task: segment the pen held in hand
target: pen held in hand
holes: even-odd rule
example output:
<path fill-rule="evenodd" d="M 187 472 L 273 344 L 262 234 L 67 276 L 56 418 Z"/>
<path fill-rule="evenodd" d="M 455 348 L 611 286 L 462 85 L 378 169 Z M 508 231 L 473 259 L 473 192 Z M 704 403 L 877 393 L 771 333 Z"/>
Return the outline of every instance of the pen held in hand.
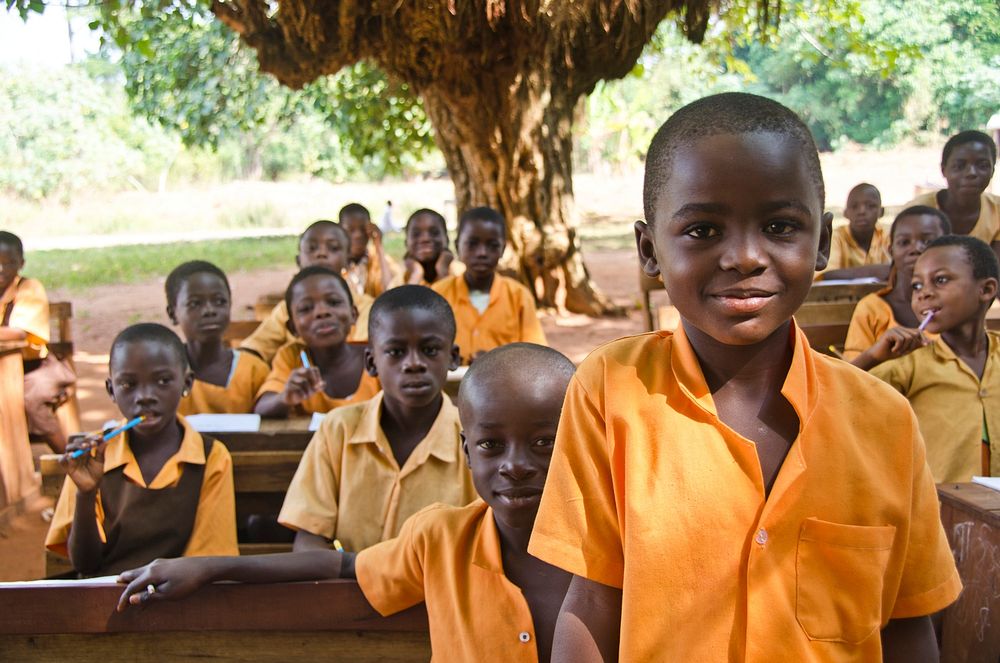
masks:
<path fill-rule="evenodd" d="M 918 332 L 923 332 L 926 328 L 933 318 L 935 314 L 935 310 L 930 310 L 925 314 L 924 318 L 918 327 Z"/>
<path fill-rule="evenodd" d="M 303 367 L 307 369 L 311 368 L 311 364 L 309 360 L 305 349 L 300 351 L 300 357 Z"/>
<path fill-rule="evenodd" d="M 118 435 L 132 428 L 137 425 L 145 419 L 145 416 L 140 416 L 131 420 L 119 427 L 104 434 L 100 443 L 103 444 L 109 441 Z M 78 449 L 68 454 L 70 459 L 75 459 L 89 452 L 92 449 Z"/>

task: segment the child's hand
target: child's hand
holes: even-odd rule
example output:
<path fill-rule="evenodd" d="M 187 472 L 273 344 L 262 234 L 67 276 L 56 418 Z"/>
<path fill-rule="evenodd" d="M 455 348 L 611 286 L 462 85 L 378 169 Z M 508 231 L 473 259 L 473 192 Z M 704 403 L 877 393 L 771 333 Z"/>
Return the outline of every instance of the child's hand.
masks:
<path fill-rule="evenodd" d="M 122 572 L 117 581 L 127 585 L 120 598 L 117 607 L 118 612 L 122 612 L 129 606 L 141 606 L 149 601 L 174 600 L 186 597 L 211 580 L 209 569 L 212 560 L 194 557 L 185 557 L 174 559 L 158 559 L 143 567 Z"/>
<path fill-rule="evenodd" d="M 376 246 L 380 246 L 382 242 L 382 233 L 380 228 L 373 222 L 369 221 L 368 230 L 368 235 L 373 242 Z"/>
<path fill-rule="evenodd" d="M 69 437 L 65 452 L 61 457 L 59 462 L 76 486 L 80 493 L 89 494 L 97 490 L 103 477 L 104 451 L 102 434 L 93 434 L 89 435 L 77 434 Z M 76 458 L 71 458 L 73 451 L 84 450 L 83 454 Z M 96 448 L 96 452 L 92 454 L 91 450 Z"/>
<path fill-rule="evenodd" d="M 869 351 L 870 356 L 878 363 L 905 355 L 927 344 L 929 341 L 920 330 L 902 327 L 895 327 L 886 331 L 876 342 Z"/>
<path fill-rule="evenodd" d="M 294 369 L 289 376 L 282 394 L 282 401 L 290 407 L 296 406 L 311 396 L 324 388 L 325 384 L 318 367 L 312 366 L 308 368 L 302 367 Z"/>
<path fill-rule="evenodd" d="M 435 264 L 435 269 L 438 279 L 446 277 L 449 273 L 450 264 L 454 261 L 454 254 L 449 249 L 445 248 L 440 254 Z"/>
<path fill-rule="evenodd" d="M 406 280 L 407 284 L 415 285 L 419 285 L 424 278 L 424 269 L 421 263 L 408 254 L 404 255 L 404 273 L 408 275 Z"/>

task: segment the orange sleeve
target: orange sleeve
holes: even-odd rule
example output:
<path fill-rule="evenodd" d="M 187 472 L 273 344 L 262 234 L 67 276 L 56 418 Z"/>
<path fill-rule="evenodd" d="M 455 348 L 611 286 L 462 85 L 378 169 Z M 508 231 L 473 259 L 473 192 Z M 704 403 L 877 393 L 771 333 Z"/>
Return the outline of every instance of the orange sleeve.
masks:
<path fill-rule="evenodd" d="M 50 340 L 49 319 L 49 304 L 45 290 L 41 283 L 34 279 L 27 278 L 21 280 L 17 288 L 9 322 L 9 326 L 24 331 L 28 336 L 28 341 L 31 345 L 40 347 L 46 345 Z"/>
<path fill-rule="evenodd" d="M 45 540 L 45 545 L 48 550 L 68 558 L 68 538 L 74 518 L 77 493 L 77 487 L 70 478 L 66 475 Z M 96 499 L 95 504 L 95 517 L 97 521 L 99 535 L 102 542 L 106 542 L 106 535 L 103 529 L 103 509 L 101 499 Z"/>
<path fill-rule="evenodd" d="M 368 602 L 383 616 L 394 614 L 422 602 L 425 598 L 423 553 L 425 546 L 420 544 L 421 537 L 415 533 L 426 512 L 438 509 L 441 505 L 433 505 L 415 514 L 404 522 L 397 537 L 381 542 L 358 553 L 355 563 L 357 581 Z"/>
<path fill-rule="evenodd" d="M 226 447 L 219 441 L 215 441 L 206 460 L 204 475 L 192 533 L 183 556 L 239 555 L 237 540 L 233 472 L 232 459 Z"/>
<path fill-rule="evenodd" d="M 300 363 L 297 352 L 297 344 L 289 343 L 282 347 L 273 358 L 270 372 L 258 392 L 258 397 L 267 392 L 282 393 L 291 373 Z"/>
<path fill-rule="evenodd" d="M 609 586 L 622 588 L 624 569 L 624 557 L 610 454 L 605 432 L 607 425 L 600 407 L 583 386 L 578 373 L 570 383 L 564 404 L 554 451 L 542 499 L 529 546 L 529 553 L 569 572 Z"/>
<path fill-rule="evenodd" d="M 885 330 L 879 331 L 879 327 L 883 325 L 888 326 L 887 322 L 878 315 L 869 301 L 861 300 L 852 315 L 845 342 L 844 357 L 849 362 L 874 345 L 878 338 Z"/>
<path fill-rule="evenodd" d="M 308 444 L 287 491 L 278 519 L 279 523 L 296 530 L 303 530 L 330 540 L 336 536 L 339 515 L 339 502 L 341 478 L 341 461 L 344 443 L 345 431 L 335 417 L 326 417 Z M 347 476 L 347 480 L 361 481 L 361 477 Z"/>
<path fill-rule="evenodd" d="M 955 601 L 963 588 L 940 517 L 940 505 L 935 485 L 926 460 L 926 451 L 915 416 L 911 410 L 910 416 L 913 444 L 913 477 L 910 525 L 905 541 L 900 542 L 905 555 L 901 578 L 890 618 L 897 619 L 928 615 L 943 609 Z"/>
<path fill-rule="evenodd" d="M 270 363 L 283 345 L 294 340 L 294 336 L 287 330 L 288 313 L 284 301 L 275 306 L 271 313 L 260 323 L 255 331 L 241 343 L 240 347 L 254 351 L 266 362 Z"/>
<path fill-rule="evenodd" d="M 532 294 L 527 288 L 520 286 L 521 298 L 519 315 L 520 321 L 520 341 L 544 345 L 548 345 L 545 335 L 538 317 Z"/>

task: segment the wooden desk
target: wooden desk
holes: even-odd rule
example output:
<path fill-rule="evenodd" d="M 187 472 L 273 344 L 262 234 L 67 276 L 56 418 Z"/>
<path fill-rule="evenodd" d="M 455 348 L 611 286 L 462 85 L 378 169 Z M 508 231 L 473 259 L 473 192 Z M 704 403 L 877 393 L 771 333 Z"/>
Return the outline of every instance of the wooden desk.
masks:
<path fill-rule="evenodd" d="M 820 281 L 814 283 L 806 297 L 805 302 L 857 302 L 866 295 L 879 291 L 885 287 L 886 283 L 826 283 Z"/>
<path fill-rule="evenodd" d="M 964 587 L 961 597 L 944 612 L 942 638 L 942 663 L 996 663 L 1000 658 L 1000 493 L 980 485 L 967 483 L 938 485 L 942 522 L 954 555 Z"/>
<path fill-rule="evenodd" d="M 24 377 L 21 350 L 27 345 L 21 341 L 11 342 L 0 342 L 0 437 L 0 515 L 10 508 L 18 509 L 25 498 L 37 490 L 38 484 L 35 474 L 29 440 L 24 404 Z"/>
<path fill-rule="evenodd" d="M 183 601 L 157 603 L 119 614 L 114 611 L 122 586 L 79 581 L 54 587 L 0 587 L 0 660 L 68 660 L 106 663 L 142 660 L 172 661 L 200 658 L 222 661 L 339 660 L 350 661 L 428 661 L 430 656 L 428 628 L 423 604 L 388 618 L 378 617 L 368 605 L 355 581 L 334 581 L 261 585 L 221 584 L 206 587 Z"/>

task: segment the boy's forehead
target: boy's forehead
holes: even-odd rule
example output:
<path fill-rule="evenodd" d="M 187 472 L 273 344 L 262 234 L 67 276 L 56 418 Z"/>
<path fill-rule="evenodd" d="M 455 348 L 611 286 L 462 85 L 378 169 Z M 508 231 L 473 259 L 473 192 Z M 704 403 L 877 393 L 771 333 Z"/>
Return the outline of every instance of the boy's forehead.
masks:
<path fill-rule="evenodd" d="M 938 268 L 946 266 L 951 269 L 956 271 L 967 269 L 971 272 L 972 266 L 967 254 L 963 247 L 955 245 L 949 245 L 945 246 L 937 246 L 926 249 L 917 260 L 917 264 L 927 268 Z"/>
<path fill-rule="evenodd" d="M 333 224 L 316 226 L 307 230 L 302 237 L 300 243 L 303 243 L 309 240 L 315 241 L 329 239 L 331 236 L 339 239 L 343 237 L 343 229 L 338 227 Z"/>
<path fill-rule="evenodd" d="M 376 322 L 370 341 L 373 345 L 380 345 L 396 339 L 413 335 L 421 339 L 437 338 L 445 342 L 450 343 L 447 324 L 433 311 L 426 308 L 413 306 L 379 311 L 375 312 Z"/>
<path fill-rule="evenodd" d="M 21 253 L 18 249 L 14 244 L 8 243 L 0 242 L 0 253 L 4 254 L 6 258 L 7 257 L 21 257 Z"/>
<path fill-rule="evenodd" d="M 112 374 L 124 370 L 133 371 L 137 369 L 155 370 L 164 367 L 179 368 L 182 362 L 181 358 L 178 354 L 178 349 L 166 342 L 155 339 L 134 340 L 120 341 L 112 350 L 109 363 L 109 367 Z"/>

